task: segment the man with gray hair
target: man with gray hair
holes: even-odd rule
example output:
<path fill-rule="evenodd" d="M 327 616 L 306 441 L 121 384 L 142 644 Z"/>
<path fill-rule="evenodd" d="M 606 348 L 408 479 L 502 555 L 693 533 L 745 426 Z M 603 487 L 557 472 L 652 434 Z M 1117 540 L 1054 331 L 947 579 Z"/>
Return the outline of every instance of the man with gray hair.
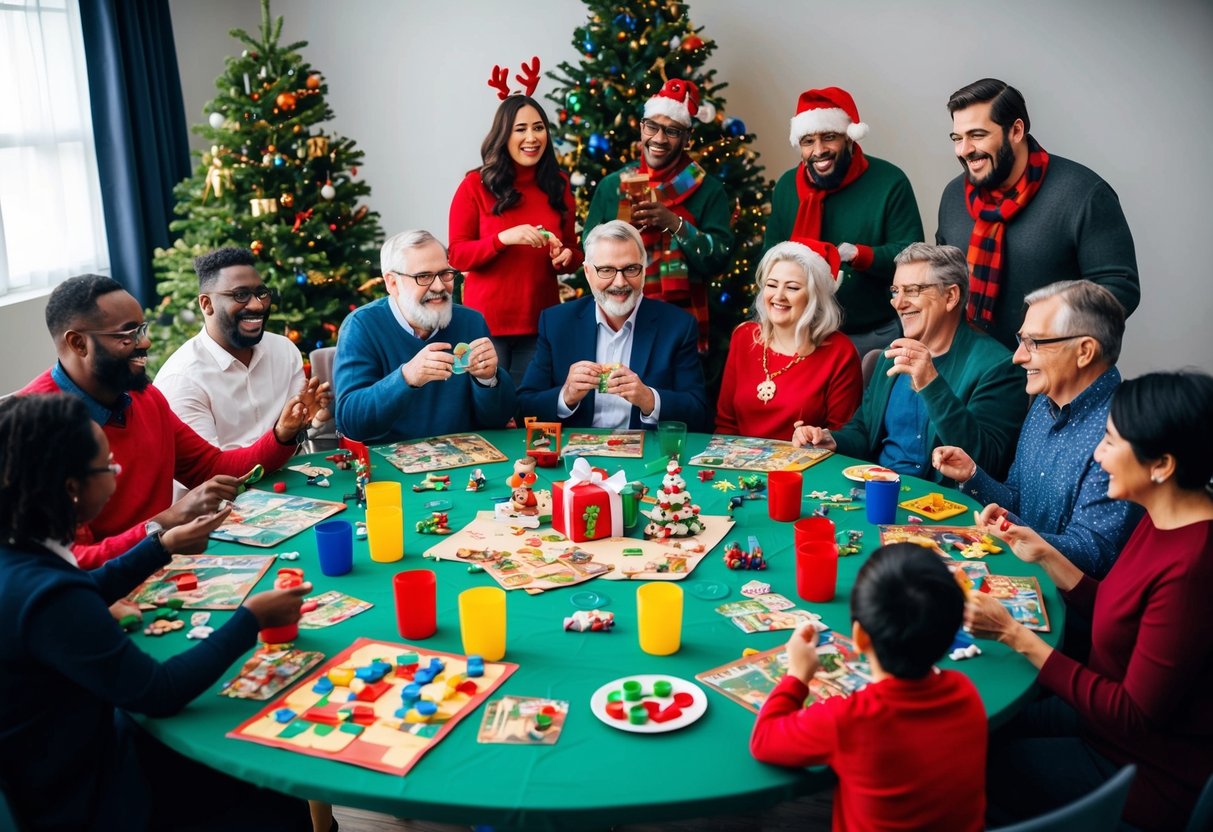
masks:
<path fill-rule="evenodd" d="M 693 316 L 663 301 L 642 297 L 647 254 L 640 233 L 625 221 L 610 220 L 593 228 L 584 239 L 585 272 L 593 296 L 544 310 L 540 317 L 536 354 L 526 372 L 518 396 L 522 414 L 584 427 L 654 429 L 659 420 L 683 421 L 691 431 L 710 430 L 711 420 L 697 346 L 697 326 Z"/>
<path fill-rule="evenodd" d="M 814 426 L 798 426 L 792 438 L 796 445 L 810 444 L 874 462 L 898 472 L 925 478 L 936 476 L 931 467 L 932 449 L 942 445 L 965 446 L 987 471 L 1005 472 L 1028 403 L 1022 388 L 1024 373 L 1011 362 L 1009 350 L 963 322 L 969 272 L 962 252 L 954 247 L 913 243 L 897 255 L 890 299 L 901 323 L 904 336 L 893 341 L 877 363 L 857 414 L 837 432 Z"/>
<path fill-rule="evenodd" d="M 932 463 L 941 474 L 956 481 L 962 490 L 987 505 L 981 514 L 984 522 L 1009 511 L 1011 522 L 1029 526 L 1086 573 L 1097 579 L 1105 576 L 1141 516 L 1141 508 L 1132 503 L 1108 499 L 1108 474 L 1093 459 L 1093 451 L 1103 438 L 1111 400 L 1122 379 L 1116 367 L 1125 326 L 1124 308 L 1108 289 L 1085 279 L 1051 284 L 1026 295 L 1027 310 L 1012 361 L 1027 371 L 1027 392 L 1036 396 L 1018 440 L 1015 458 L 1005 484 L 988 475 L 962 447 L 946 446 L 935 449 Z"/>
<path fill-rule="evenodd" d="M 334 384 L 337 394 L 336 421 L 339 432 L 357 441 L 381 443 L 469 430 L 504 428 L 513 414 L 516 402 L 514 385 L 508 373 L 500 369 L 485 320 L 479 312 L 452 302 L 452 288 L 460 273 L 449 266 L 446 248 L 428 231 L 406 231 L 389 238 L 381 249 L 381 267 L 389 296 L 367 304 L 347 317 L 341 328 L 334 368 Z"/>

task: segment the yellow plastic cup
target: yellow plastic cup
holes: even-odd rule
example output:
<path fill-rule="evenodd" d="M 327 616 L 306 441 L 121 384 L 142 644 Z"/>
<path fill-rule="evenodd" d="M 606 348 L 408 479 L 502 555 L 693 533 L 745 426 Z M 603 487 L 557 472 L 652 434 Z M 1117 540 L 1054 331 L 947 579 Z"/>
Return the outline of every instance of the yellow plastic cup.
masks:
<path fill-rule="evenodd" d="M 373 562 L 393 562 L 401 560 L 404 556 L 403 545 L 403 528 L 402 509 L 397 506 L 367 507 L 366 515 L 370 554 Z"/>
<path fill-rule="evenodd" d="M 364 488 L 366 503 L 368 509 L 382 506 L 400 509 L 402 505 L 402 487 L 400 482 L 396 481 L 384 480 L 386 481 L 376 481 L 367 483 Z"/>
<path fill-rule="evenodd" d="M 464 653 L 468 655 L 478 655 L 487 661 L 498 661 L 504 657 L 506 646 L 506 592 L 498 587 L 478 587 L 462 591 L 458 597 L 459 616 Z"/>
<path fill-rule="evenodd" d="M 669 655 L 679 651 L 683 610 L 683 593 L 681 587 L 672 582 L 651 582 L 637 588 L 637 611 L 640 648 L 651 655 Z"/>

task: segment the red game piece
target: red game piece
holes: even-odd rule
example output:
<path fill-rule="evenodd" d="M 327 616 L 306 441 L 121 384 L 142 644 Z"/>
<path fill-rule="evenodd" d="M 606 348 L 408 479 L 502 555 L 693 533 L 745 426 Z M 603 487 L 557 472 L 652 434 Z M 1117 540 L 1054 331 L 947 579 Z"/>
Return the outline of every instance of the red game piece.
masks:
<path fill-rule="evenodd" d="M 273 484 L 273 490 L 277 493 L 284 493 L 287 489 L 286 482 L 280 481 Z"/>
<path fill-rule="evenodd" d="M 701 482 L 707 482 L 715 478 L 715 470 L 707 469 L 709 470 L 702 470 L 698 472 L 698 477 Z"/>
<path fill-rule="evenodd" d="M 471 696 L 478 692 L 478 686 L 474 681 L 466 680 L 458 685 L 456 688 L 457 691 L 466 695 Z"/>
<path fill-rule="evenodd" d="M 398 665 L 395 669 L 395 675 L 398 677 L 413 680 L 419 665 L 417 662 L 412 664 L 404 665 Z"/>
<path fill-rule="evenodd" d="M 656 722 L 662 723 L 676 719 L 682 716 L 682 710 L 676 705 L 671 705 L 666 708 L 653 715 L 652 719 Z"/>
<path fill-rule="evenodd" d="M 656 719 L 657 715 L 660 711 L 660 705 L 653 701 L 647 700 L 641 703 L 648 712 L 650 719 Z"/>
<path fill-rule="evenodd" d="M 622 720 L 626 718 L 624 703 L 620 701 L 615 701 L 613 702 L 607 702 L 605 709 L 607 715 L 615 719 Z"/>
<path fill-rule="evenodd" d="M 368 702 L 375 701 L 387 691 L 391 686 L 388 682 L 382 681 L 372 683 L 367 683 L 357 695 L 357 699 L 361 701 Z"/>
<path fill-rule="evenodd" d="M 370 705 L 358 704 L 354 704 L 351 709 L 351 714 L 350 721 L 362 725 L 373 725 L 376 719 L 374 708 Z"/>
<path fill-rule="evenodd" d="M 672 707 L 685 708 L 690 707 L 694 702 L 694 698 L 690 693 L 684 692 L 679 692 L 674 694 Z"/>
<path fill-rule="evenodd" d="M 191 591 L 197 589 L 198 585 L 198 580 L 196 574 L 192 572 L 183 572 L 169 578 L 175 582 L 178 593 L 179 592 Z"/>

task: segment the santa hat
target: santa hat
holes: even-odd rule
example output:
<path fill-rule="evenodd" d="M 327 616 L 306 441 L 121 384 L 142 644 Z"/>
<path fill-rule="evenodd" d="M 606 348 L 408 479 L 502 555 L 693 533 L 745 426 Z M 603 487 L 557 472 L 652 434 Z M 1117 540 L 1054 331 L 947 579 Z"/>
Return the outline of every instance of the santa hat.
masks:
<path fill-rule="evenodd" d="M 859 141 L 868 135 L 868 125 L 860 121 L 855 103 L 851 95 L 840 87 L 807 90 L 799 97 L 796 115 L 790 120 L 790 141 L 793 147 L 797 147 L 802 136 L 825 132 L 843 133 L 853 141 Z"/>
<path fill-rule="evenodd" d="M 656 115 L 665 116 L 689 128 L 692 124 L 692 120 L 699 112 L 700 93 L 697 85 L 692 81 L 674 78 L 667 81 L 658 93 L 646 102 L 643 114 L 646 119 Z"/>

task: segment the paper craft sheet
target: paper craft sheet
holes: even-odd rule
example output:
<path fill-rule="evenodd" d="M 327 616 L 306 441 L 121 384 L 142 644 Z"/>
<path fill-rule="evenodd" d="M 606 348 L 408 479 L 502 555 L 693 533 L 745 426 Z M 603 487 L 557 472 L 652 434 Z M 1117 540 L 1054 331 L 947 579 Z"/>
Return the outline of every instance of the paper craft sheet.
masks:
<path fill-rule="evenodd" d="M 607 538 L 574 544 L 548 526 L 522 530 L 494 520 L 492 512 L 480 511 L 475 519 L 454 534 L 444 537 L 424 553 L 424 557 L 479 564 L 505 589 L 523 588 L 532 593 L 576 584 L 598 577 L 610 580 L 682 580 L 728 534 L 733 524 L 732 518 L 700 515 L 706 530 L 696 536 L 661 542 L 630 538 Z M 624 554 L 625 549 L 639 550 L 638 554 Z"/>
<path fill-rule="evenodd" d="M 713 436 L 705 450 L 689 459 L 689 465 L 766 472 L 777 470 L 804 470 L 830 456 L 832 452 L 826 449 L 805 447 L 797 448 L 789 441 L 737 436 Z"/>
<path fill-rule="evenodd" d="M 716 668 L 697 674 L 696 678 L 743 706 L 756 713 L 787 671 L 786 647 L 780 646 L 738 659 Z M 806 705 L 829 698 L 848 695 L 862 688 L 872 681 L 871 667 L 849 638 L 827 631 L 819 635 L 818 655 L 822 665 L 810 683 Z"/>
<path fill-rule="evenodd" d="M 183 599 L 185 609 L 204 610 L 232 610 L 237 609 L 276 558 L 272 555 L 239 556 L 217 555 L 174 555 L 170 563 L 156 571 L 129 595 L 129 600 L 145 609 L 151 609 L 172 598 Z M 197 577 L 197 589 L 180 592 L 170 576 L 192 573 Z"/>
<path fill-rule="evenodd" d="M 377 447 L 373 451 L 385 457 L 390 464 L 407 474 L 424 473 L 466 466 L 487 464 L 505 461 L 507 457 L 482 436 L 472 433 L 447 435 Z"/>
<path fill-rule="evenodd" d="M 209 535 L 212 539 L 259 547 L 271 547 L 315 525 L 325 519 L 344 510 L 347 506 L 342 502 L 327 501 L 298 495 L 282 494 L 254 489 L 248 489 L 236 498 L 234 508 L 226 521 Z"/>
<path fill-rule="evenodd" d="M 568 455 L 642 458 L 646 430 L 616 430 L 610 432 L 596 433 L 580 431 L 565 433 L 562 454 Z"/>
<path fill-rule="evenodd" d="M 484 662 L 484 676 L 469 680 L 478 686 L 474 693 L 457 692 L 439 702 L 437 714 L 431 722 L 409 722 L 395 714 L 402 704 L 401 690 L 412 681 L 412 671 L 396 662 L 403 656 L 415 655 L 422 669 L 435 657 L 445 664 L 444 672 L 422 688 L 422 699 L 429 694 L 439 699 L 448 688 L 447 678 L 467 671 L 467 657 L 409 645 L 388 643 L 360 638 L 309 676 L 300 685 L 268 705 L 226 736 L 392 774 L 404 775 L 461 720 L 487 699 L 518 666 L 509 662 Z M 378 658 L 394 667 L 382 680 L 386 685 L 379 695 L 368 701 L 347 701 L 350 688 L 337 683 L 329 694 L 313 691 L 316 682 L 335 668 L 367 667 Z M 275 714 L 284 708 L 295 714 L 285 722 L 277 721 Z M 358 705 L 367 706 L 367 716 L 354 718 L 353 708 Z"/>
<path fill-rule="evenodd" d="M 1013 617 L 1027 628 L 1034 631 L 1047 632 L 1051 630 L 1039 583 L 1035 577 L 1027 576 L 1009 576 L 990 574 L 985 577 L 981 591 L 987 592 L 1005 606 Z"/>

